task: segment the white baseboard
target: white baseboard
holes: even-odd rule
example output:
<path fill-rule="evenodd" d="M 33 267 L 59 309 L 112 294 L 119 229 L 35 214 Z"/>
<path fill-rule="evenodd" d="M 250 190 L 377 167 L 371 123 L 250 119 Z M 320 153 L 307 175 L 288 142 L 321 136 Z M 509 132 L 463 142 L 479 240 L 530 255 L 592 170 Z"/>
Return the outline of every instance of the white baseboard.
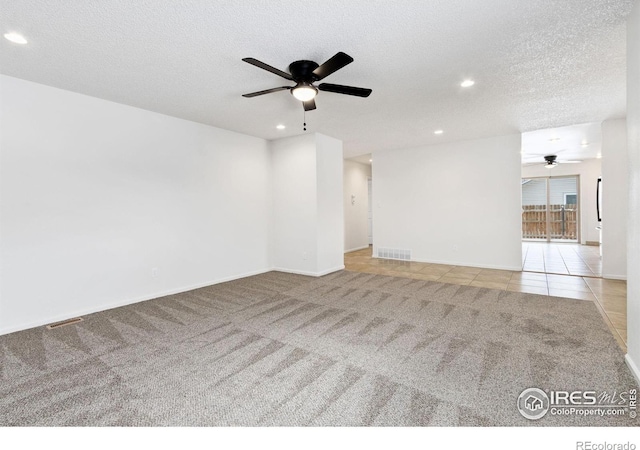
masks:
<path fill-rule="evenodd" d="M 260 269 L 262 270 L 253 271 L 237 275 L 216 279 L 209 281 L 188 286 L 168 290 L 130 299 L 122 300 L 107 304 L 81 309 L 74 311 L 52 316 L 35 321 L 5 328 L 0 329 L 0 336 L 6 334 L 46 325 L 85 315 L 108 310 L 140 302 L 188 291 L 243 278 L 269 272 L 273 269 Z"/>
<path fill-rule="evenodd" d="M 601 278 L 618 280 L 622 280 L 626 281 L 627 280 L 627 276 L 611 274 L 605 274 L 603 273 Z"/>
<path fill-rule="evenodd" d="M 357 251 L 370 248 L 369 247 L 369 245 L 365 245 L 365 246 L 358 247 L 350 249 L 344 251 L 344 253 L 348 253 Z"/>
<path fill-rule="evenodd" d="M 314 277 L 320 277 L 341 270 L 345 269 L 345 265 L 341 265 L 333 268 L 318 272 L 304 271 L 299 270 L 295 269 L 290 269 L 275 267 L 271 270 L 275 271 L 294 274 L 309 276 Z"/>
<path fill-rule="evenodd" d="M 625 356 L 625 360 L 634 377 L 639 386 L 640 384 L 640 370 L 638 367 L 631 358 L 628 352 Z"/>
<path fill-rule="evenodd" d="M 317 274 L 318 277 L 324 276 L 338 271 L 343 270 L 345 269 L 345 265 L 341 265 L 333 268 L 322 271 Z"/>

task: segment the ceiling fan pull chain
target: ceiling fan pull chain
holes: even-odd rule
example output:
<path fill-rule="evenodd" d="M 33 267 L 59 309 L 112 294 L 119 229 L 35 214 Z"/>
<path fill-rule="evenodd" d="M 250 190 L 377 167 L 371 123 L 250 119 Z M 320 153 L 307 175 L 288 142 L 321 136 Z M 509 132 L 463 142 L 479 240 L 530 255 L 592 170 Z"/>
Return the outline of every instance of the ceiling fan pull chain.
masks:
<path fill-rule="evenodd" d="M 304 110 L 303 113 L 303 131 L 306 131 L 306 110 Z"/>

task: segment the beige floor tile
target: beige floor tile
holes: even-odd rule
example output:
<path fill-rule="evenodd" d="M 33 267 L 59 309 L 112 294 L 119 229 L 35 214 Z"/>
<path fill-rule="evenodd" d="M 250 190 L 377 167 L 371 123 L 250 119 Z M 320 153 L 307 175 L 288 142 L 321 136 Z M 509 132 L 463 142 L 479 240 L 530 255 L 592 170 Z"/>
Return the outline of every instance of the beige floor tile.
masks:
<path fill-rule="evenodd" d="M 593 272 L 589 271 L 578 271 L 570 270 L 569 273 L 571 275 L 584 277 L 588 277 L 593 276 Z"/>
<path fill-rule="evenodd" d="M 614 313 L 624 315 L 626 318 L 626 313 L 627 309 L 625 303 L 617 302 L 613 302 L 607 303 L 597 299 L 600 304 L 607 314 L 610 313 Z"/>
<path fill-rule="evenodd" d="M 582 292 L 574 290 L 555 289 L 549 286 L 549 294 L 550 296 L 570 298 L 575 299 L 596 301 L 595 297 L 592 293 Z"/>
<path fill-rule="evenodd" d="M 433 264 L 426 264 L 420 271 L 420 272 L 427 273 L 439 273 L 443 274 L 448 273 L 451 269 L 451 267 Z"/>
<path fill-rule="evenodd" d="M 626 293 L 622 293 L 607 291 L 596 291 L 597 294 L 596 294 L 598 298 L 602 298 L 602 299 L 626 303 L 627 301 L 627 295 Z"/>
<path fill-rule="evenodd" d="M 553 282 L 547 282 L 549 289 L 562 290 L 567 290 L 585 293 L 593 294 L 591 290 L 586 284 L 569 284 Z"/>
<path fill-rule="evenodd" d="M 359 263 L 357 263 L 345 262 L 345 268 L 347 268 L 347 270 L 352 270 L 348 268 L 355 268 L 355 270 L 367 268 L 368 266 L 367 264 Z"/>
<path fill-rule="evenodd" d="M 489 288 L 492 289 L 497 289 L 506 290 L 507 286 L 508 286 L 508 282 L 483 281 L 479 280 L 474 280 L 469 283 L 469 286 Z"/>
<path fill-rule="evenodd" d="M 576 276 L 557 274 L 547 274 L 546 277 L 549 282 L 553 282 L 569 284 L 576 284 L 585 285 L 586 283 L 582 277 Z"/>
<path fill-rule="evenodd" d="M 454 277 L 452 277 L 445 275 L 436 280 L 439 282 L 452 284 L 465 285 L 469 285 L 470 282 L 471 284 L 472 279 L 468 278 Z"/>
<path fill-rule="evenodd" d="M 616 329 L 625 329 L 626 331 L 627 324 L 626 315 L 613 312 L 608 312 L 607 315 L 609 318 L 611 322 Z"/>
<path fill-rule="evenodd" d="M 609 280 L 598 278 L 584 278 L 587 285 L 595 292 L 602 292 L 622 294 L 626 294 L 627 290 L 627 286 L 625 281 L 615 280 Z"/>
<path fill-rule="evenodd" d="M 517 292 L 528 293 L 542 295 L 548 295 L 548 290 L 546 287 L 522 285 L 509 283 L 507 289 L 508 291 Z"/>
<path fill-rule="evenodd" d="M 384 269 L 379 272 L 380 274 L 391 276 L 399 276 L 398 272 L 393 270 L 385 269 Z"/>
<path fill-rule="evenodd" d="M 477 276 L 473 274 L 455 273 L 456 274 L 450 272 L 446 273 L 441 276 L 444 277 L 454 279 L 459 279 L 465 281 L 471 281 Z"/>
<path fill-rule="evenodd" d="M 412 272 L 419 272 L 423 270 L 427 267 L 427 265 L 423 263 L 416 263 L 412 262 L 411 264 L 410 262 L 409 268 L 408 270 Z"/>
<path fill-rule="evenodd" d="M 535 280 L 525 279 L 516 279 L 512 278 L 509 282 L 509 284 L 519 285 L 523 286 L 536 287 L 547 288 L 548 286 L 546 281 Z"/>
<path fill-rule="evenodd" d="M 564 264 L 551 264 L 547 262 L 545 262 L 545 269 L 548 270 L 555 270 L 566 271 L 567 269 L 566 265 Z"/>
<path fill-rule="evenodd" d="M 434 269 L 424 269 L 417 273 L 428 275 L 441 277 L 448 273 L 448 272 L 440 270 Z"/>
<path fill-rule="evenodd" d="M 450 271 L 456 267 L 456 266 L 440 264 L 437 264 L 429 263 L 428 266 L 429 269 L 449 272 Z"/>
<path fill-rule="evenodd" d="M 496 275 L 501 276 L 499 275 L 510 276 L 515 272 L 510 270 L 494 269 L 481 269 L 480 275 L 481 274 Z"/>
<path fill-rule="evenodd" d="M 440 279 L 442 277 L 439 275 L 434 275 L 426 274 L 418 272 L 410 272 L 412 273 L 408 273 L 405 275 L 413 279 L 416 279 L 428 281 L 436 281 Z"/>
<path fill-rule="evenodd" d="M 626 332 L 624 340 L 618 330 L 614 326 L 611 321 L 609 317 L 606 313 L 596 301 L 595 304 L 605 323 L 609 329 L 618 344 L 626 354 Z"/>
<path fill-rule="evenodd" d="M 496 282 L 498 283 L 507 282 L 511 279 L 511 275 L 509 274 L 487 274 L 479 273 L 474 279 L 474 280 L 481 281 Z"/>
<path fill-rule="evenodd" d="M 380 274 L 384 272 L 385 271 L 384 269 L 379 267 L 380 266 L 370 266 L 366 269 L 367 273 L 371 273 Z"/>
<path fill-rule="evenodd" d="M 386 265 L 388 266 L 383 266 L 385 269 L 391 271 L 400 273 L 404 273 L 411 272 L 410 266 L 406 265 Z"/>
<path fill-rule="evenodd" d="M 599 302 L 603 304 L 615 304 L 623 306 L 626 308 L 627 301 L 627 297 L 626 295 L 611 293 L 604 293 L 594 292 L 595 295 Z"/>
<path fill-rule="evenodd" d="M 615 330 L 618 332 L 625 343 L 627 342 L 627 330 L 617 329 Z"/>
<path fill-rule="evenodd" d="M 483 270 L 480 268 L 469 267 L 461 266 L 456 266 L 451 269 L 451 273 L 454 274 L 472 274 L 477 275 Z"/>
<path fill-rule="evenodd" d="M 511 278 L 513 280 L 517 279 L 526 280 L 544 281 L 546 283 L 547 279 L 546 274 L 542 273 L 528 272 L 514 272 Z"/>

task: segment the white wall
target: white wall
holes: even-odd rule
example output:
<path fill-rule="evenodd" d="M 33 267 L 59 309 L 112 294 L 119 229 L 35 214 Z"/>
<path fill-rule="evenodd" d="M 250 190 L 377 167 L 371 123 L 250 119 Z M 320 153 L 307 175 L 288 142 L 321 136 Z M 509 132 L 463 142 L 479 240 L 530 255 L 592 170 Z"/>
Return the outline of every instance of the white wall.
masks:
<path fill-rule="evenodd" d="M 602 221 L 602 274 L 603 278 L 626 279 L 627 271 L 627 237 L 628 201 L 629 185 L 628 181 L 629 159 L 627 148 L 627 138 L 626 123 L 624 119 L 604 121 L 602 125 Z"/>
<path fill-rule="evenodd" d="M 276 270 L 315 276 L 326 274 L 344 268 L 343 254 L 342 163 L 342 142 L 319 134 L 306 134 L 299 136 L 271 141 L 273 187 L 272 196 L 272 262 Z"/>
<path fill-rule="evenodd" d="M 599 231 L 595 228 L 598 224 L 597 218 L 596 201 L 597 178 L 601 176 L 601 160 L 597 159 L 588 159 L 579 164 L 560 164 L 552 169 L 547 169 L 542 165 L 522 166 L 522 178 L 574 175 L 580 175 L 580 205 L 581 209 L 580 218 L 580 235 L 581 243 L 585 245 L 587 241 L 595 242 L 599 242 Z"/>
<path fill-rule="evenodd" d="M 391 248 L 412 250 L 412 260 L 440 263 L 514 270 L 521 270 L 521 172 L 520 155 L 521 139 L 519 134 L 394 151 L 376 152 L 373 156 L 375 246 L 374 255 L 378 248 Z"/>
<path fill-rule="evenodd" d="M 0 175 L 0 237 L 1 247 L 0 334 L 120 305 L 268 270 L 268 225 L 270 193 L 270 161 L 267 143 L 263 140 L 5 76 L 0 76 L 1 108 Z M 157 268 L 157 277 L 152 277 L 152 268 Z"/>
<path fill-rule="evenodd" d="M 628 138 L 629 174 L 628 255 L 628 271 L 630 275 L 627 284 L 627 345 L 628 349 L 627 360 L 637 379 L 640 383 L 640 279 L 638 275 L 640 271 L 640 0 L 636 0 L 633 10 L 628 20 L 627 29 L 627 125 Z"/>
<path fill-rule="evenodd" d="M 344 222 L 343 199 L 343 185 L 342 181 L 343 169 L 343 150 L 342 141 L 320 134 L 316 132 L 316 168 L 318 215 L 317 226 L 317 245 L 318 263 L 317 272 L 323 274 L 332 272 L 344 268 Z"/>
<path fill-rule="evenodd" d="M 345 234 L 344 251 L 348 252 L 368 247 L 368 180 L 371 176 L 371 166 L 348 160 L 344 160 L 344 226 Z M 352 195 L 356 197 L 352 204 Z"/>
<path fill-rule="evenodd" d="M 272 162 L 273 191 L 272 210 L 272 262 L 274 267 L 281 270 L 312 274 L 317 272 L 317 240 L 316 229 L 317 213 L 316 190 L 316 158 L 315 137 L 312 133 L 300 136 L 276 140 L 270 143 Z"/>

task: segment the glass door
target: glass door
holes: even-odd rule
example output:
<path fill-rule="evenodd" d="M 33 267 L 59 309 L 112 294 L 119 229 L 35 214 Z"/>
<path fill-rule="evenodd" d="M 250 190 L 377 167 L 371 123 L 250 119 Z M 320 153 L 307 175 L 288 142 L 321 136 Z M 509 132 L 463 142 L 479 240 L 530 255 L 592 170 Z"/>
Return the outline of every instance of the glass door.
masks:
<path fill-rule="evenodd" d="M 553 241 L 569 241 L 576 242 L 578 239 L 578 176 L 567 176 L 565 177 L 551 177 L 548 182 L 549 202 L 549 216 L 550 222 L 549 235 L 549 239 Z"/>
<path fill-rule="evenodd" d="M 548 201 L 547 196 L 547 178 L 531 178 L 522 180 L 522 238 L 529 240 L 548 240 L 547 227 L 548 217 L 547 212 L 548 210 L 547 205 Z"/>
<path fill-rule="evenodd" d="M 560 242 L 577 242 L 579 238 L 579 181 L 578 176 L 560 176 L 522 179 L 522 238 L 528 240 L 538 240 Z"/>

